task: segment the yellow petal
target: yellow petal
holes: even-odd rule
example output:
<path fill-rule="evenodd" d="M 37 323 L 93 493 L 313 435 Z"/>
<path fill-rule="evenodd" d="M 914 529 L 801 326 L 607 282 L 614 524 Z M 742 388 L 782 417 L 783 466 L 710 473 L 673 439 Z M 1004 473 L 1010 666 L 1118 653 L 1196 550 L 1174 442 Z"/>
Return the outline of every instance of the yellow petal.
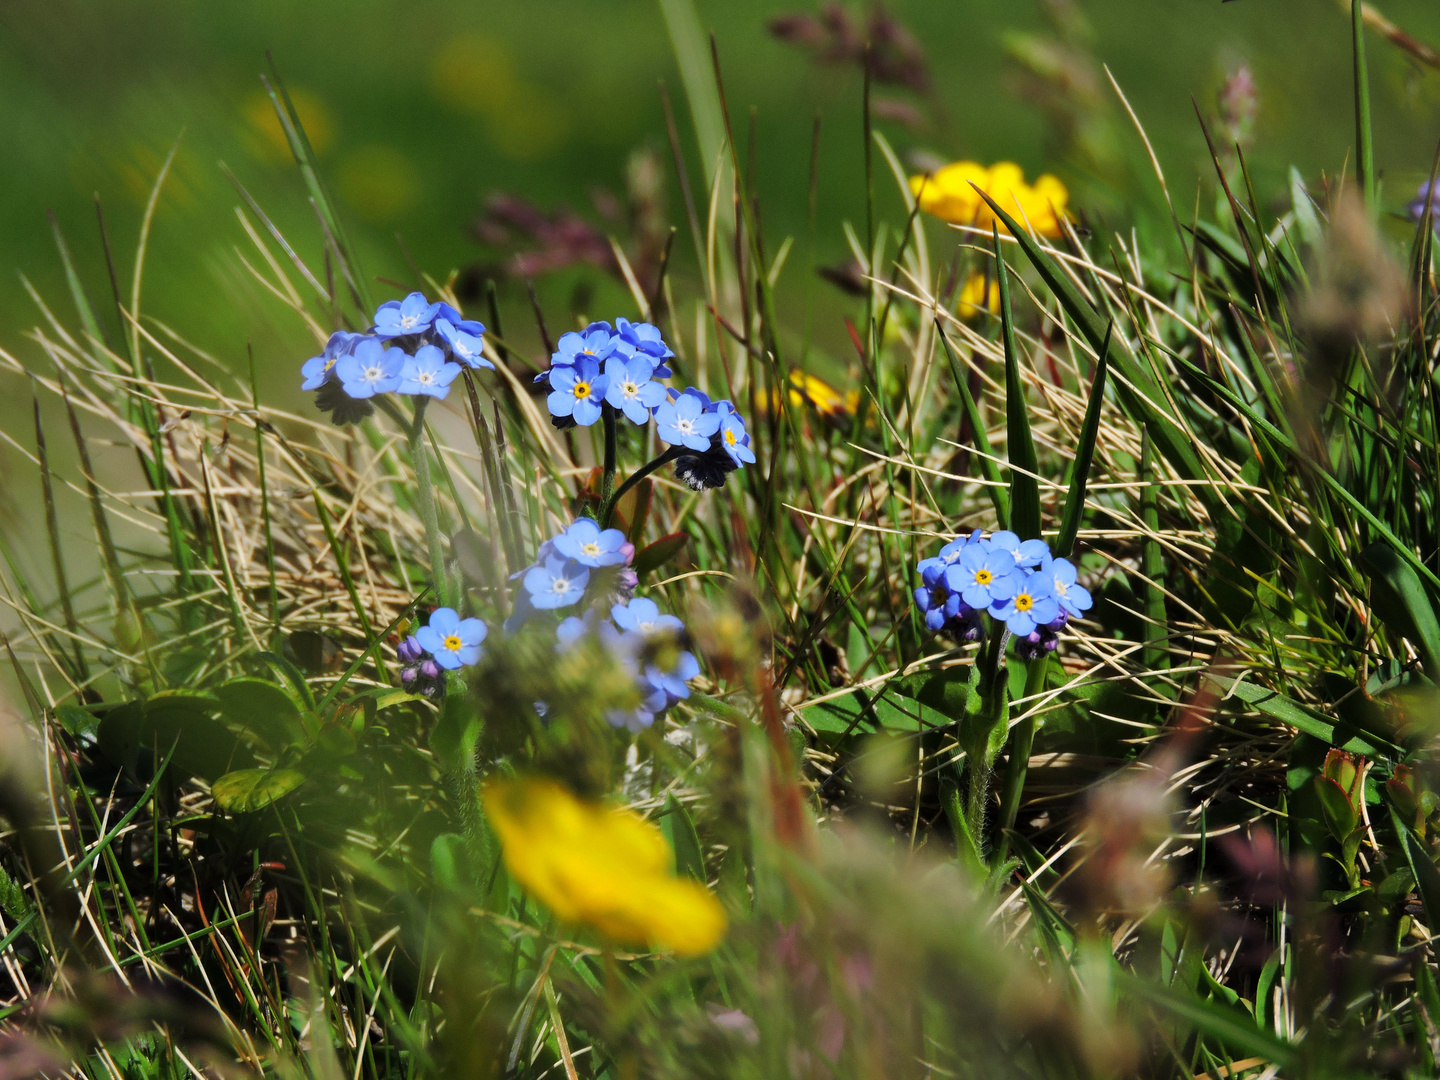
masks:
<path fill-rule="evenodd" d="M 725 914 L 718 902 L 702 885 L 672 877 L 670 849 L 659 829 L 631 811 L 583 801 L 552 780 L 533 778 L 488 783 L 482 795 L 485 811 L 500 840 L 507 868 L 513 877 L 563 921 L 588 924 L 619 943 L 667 947 L 686 956 L 712 949 L 725 932 Z"/>
<path fill-rule="evenodd" d="M 977 317 L 981 312 L 982 303 L 990 312 L 999 314 L 1000 306 L 998 282 L 992 277 L 987 284 L 986 275 L 976 272 L 968 278 L 962 287 L 957 304 L 957 312 L 961 318 L 968 319 Z"/>

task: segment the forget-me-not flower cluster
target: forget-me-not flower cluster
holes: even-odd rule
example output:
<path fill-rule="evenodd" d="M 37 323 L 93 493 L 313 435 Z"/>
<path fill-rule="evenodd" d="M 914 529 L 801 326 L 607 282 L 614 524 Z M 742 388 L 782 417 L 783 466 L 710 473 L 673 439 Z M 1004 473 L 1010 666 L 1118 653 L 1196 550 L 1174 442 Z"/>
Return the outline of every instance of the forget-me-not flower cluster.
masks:
<path fill-rule="evenodd" d="M 982 615 L 987 613 L 1017 638 L 1017 654 L 1026 659 L 1052 652 L 1069 617 L 1081 615 L 1093 605 L 1089 592 L 1077 582 L 1077 570 L 1068 559 L 1053 557 L 1047 544 L 1041 539 L 1022 540 L 1013 532 L 999 531 L 986 538 L 977 530 L 967 537 L 957 537 L 917 566 L 919 581 L 913 595 L 930 631 L 944 631 L 964 641 L 977 641 L 984 633 Z"/>
<path fill-rule="evenodd" d="M 384 393 L 444 398 L 463 368 L 494 368 L 483 352 L 484 324 L 464 318 L 458 310 L 446 302 L 428 302 L 422 293 L 413 292 L 402 300 L 385 302 L 376 310 L 372 327 L 362 334 L 344 330 L 332 334 L 320 355 L 306 360 L 301 368 L 303 390 L 317 392 L 316 402 L 338 424 L 357 422 L 374 411 L 369 399 Z"/>
<path fill-rule="evenodd" d="M 612 711 L 606 715 L 611 724 L 635 732 L 648 728 L 667 710 L 690 696 L 689 681 L 699 675 L 699 661 L 685 646 L 685 628 L 679 617 L 661 612 L 656 602 L 646 598 L 635 598 L 611 605 L 607 617 L 598 606 L 585 617 L 571 615 L 556 628 L 557 648 L 566 652 L 587 634 L 594 634 L 617 661 L 634 675 L 641 702 L 634 710 Z"/>
<path fill-rule="evenodd" d="M 723 486 L 729 473 L 756 461 L 744 420 L 730 400 L 713 401 L 699 389 L 674 390 L 660 381 L 673 374 L 666 361 L 675 356 L 656 327 L 619 318 L 614 325 L 601 321 L 562 335 L 552 356 L 551 367 L 535 379 L 548 385 L 547 406 L 556 427 L 591 426 L 602 417 L 607 407 L 639 427 L 655 420 L 657 437 L 669 446 L 677 477 L 697 491 Z"/>
<path fill-rule="evenodd" d="M 419 628 L 397 646 L 397 655 L 402 665 L 401 684 L 407 691 L 435 698 L 444 692 L 444 672 L 478 664 L 482 654 L 481 646 L 487 636 L 488 626 L 478 618 L 461 618 L 453 608 L 441 607 L 431 612 L 426 626 Z"/>

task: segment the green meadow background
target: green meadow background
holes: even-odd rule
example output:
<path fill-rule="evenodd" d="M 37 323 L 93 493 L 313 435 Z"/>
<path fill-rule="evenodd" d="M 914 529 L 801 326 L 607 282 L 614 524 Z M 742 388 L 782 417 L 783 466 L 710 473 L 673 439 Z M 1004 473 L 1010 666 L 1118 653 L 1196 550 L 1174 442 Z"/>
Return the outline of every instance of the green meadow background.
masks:
<path fill-rule="evenodd" d="M 180 140 L 148 256 L 143 307 L 228 363 L 239 363 L 251 341 L 269 394 L 294 395 L 292 370 L 310 347 L 297 320 L 261 295 L 236 254 L 248 246 L 233 212 L 239 198 L 220 166 L 226 164 L 306 256 L 318 253 L 313 217 L 258 82 L 268 49 L 299 102 L 369 275 L 411 282 L 397 234 L 422 270 L 440 277 L 487 257 L 468 231 L 486 194 L 500 188 L 549 208 L 565 203 L 589 215 L 592 188 L 622 192 L 625 159 L 638 146 L 654 147 L 666 165 L 668 213 L 682 227 L 675 266 L 682 276 L 695 266 L 666 142 L 656 81 L 671 85 L 693 174 L 701 172 L 675 61 L 657 0 L 471 0 L 251 0 L 197 4 L 190 0 L 7 0 L 0 8 L 0 140 L 5 149 L 0 228 L 0 345 L 14 349 L 39 318 L 19 275 L 69 313 L 46 211 L 52 210 L 70 242 L 92 296 L 109 295 L 93 207 L 98 192 L 110 223 L 122 280 L 128 280 L 143 201 L 165 153 Z M 1093 55 L 1109 65 L 1144 121 L 1184 213 L 1207 162 L 1191 98 L 1210 114 L 1224 70 L 1249 62 L 1261 95 L 1253 173 L 1262 198 L 1279 190 L 1292 163 L 1311 182 L 1342 170 L 1353 134 L 1347 20 L 1336 0 L 1088 0 L 1074 5 L 1090 24 Z M 1155 195 L 1129 125 L 1117 125 L 1119 153 L 1134 165 L 1102 206 L 1081 163 L 1057 156 L 1041 112 L 1025 99 L 1005 47 L 1018 35 L 1046 32 L 1041 5 L 1031 0 L 895 0 L 888 9 L 917 35 L 926 50 L 936 89 L 925 130 L 881 124 L 899 152 L 1020 162 L 1029 174 L 1054 170 L 1072 186 L 1077 207 L 1110 224 L 1157 221 Z M 815 113 L 823 115 L 816 260 L 833 262 L 846 254 L 839 221 L 863 219 L 859 72 L 855 67 L 823 67 L 766 33 L 769 17 L 808 8 L 804 0 L 697 0 L 701 20 L 717 34 L 736 123 L 755 108 L 759 184 L 768 235 L 805 237 L 810 130 Z M 1377 156 L 1388 210 L 1400 209 L 1430 165 L 1440 127 L 1440 74 L 1424 70 L 1372 34 Z M 1431 0 L 1384 0 L 1383 13 L 1420 38 L 1440 41 L 1440 7 Z M 822 350 L 844 351 L 843 325 L 823 305 L 844 303 L 821 286 L 816 333 Z M 559 297 L 595 271 L 579 270 L 542 285 L 542 296 Z M 805 288 L 809 269 L 791 264 L 786 288 Z M 895 201 L 888 177 L 881 177 L 881 200 Z"/>

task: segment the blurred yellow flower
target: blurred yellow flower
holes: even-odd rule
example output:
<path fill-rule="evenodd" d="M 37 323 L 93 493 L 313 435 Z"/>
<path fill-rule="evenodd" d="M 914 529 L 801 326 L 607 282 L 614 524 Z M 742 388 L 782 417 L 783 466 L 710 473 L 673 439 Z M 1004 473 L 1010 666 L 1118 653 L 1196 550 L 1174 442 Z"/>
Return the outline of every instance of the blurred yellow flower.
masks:
<path fill-rule="evenodd" d="M 931 174 L 912 176 L 909 182 L 922 210 L 952 224 L 970 225 L 989 230 L 996 217 L 972 186 L 972 182 L 1022 224 L 1028 224 L 1038 235 L 1059 237 L 1068 199 L 1068 191 L 1060 180 L 1048 174 L 1040 176 L 1033 185 L 1025 183 L 1023 169 L 1011 162 L 1000 162 L 989 168 L 974 162 L 962 161 L 944 166 Z M 999 231 L 1009 233 L 1003 223 Z"/>
<path fill-rule="evenodd" d="M 289 163 L 293 160 L 288 141 L 270 98 L 263 92 L 257 91 L 248 97 L 241 108 L 246 128 L 244 134 L 248 148 L 257 157 L 277 162 Z M 312 149 L 322 156 L 334 143 L 335 125 L 330 110 L 319 96 L 305 88 L 291 86 L 288 93 Z"/>
<path fill-rule="evenodd" d="M 788 377 L 790 385 L 788 400 L 791 407 L 798 408 L 807 404 L 816 410 L 822 417 L 833 422 L 844 423 L 852 417 L 858 404 L 858 391 L 841 392 L 816 376 L 797 370 L 790 370 Z M 753 395 L 754 411 L 759 415 L 770 415 L 770 407 L 778 404 L 778 393 L 772 392 L 767 403 L 765 396 L 757 387 Z"/>
<path fill-rule="evenodd" d="M 670 848 L 659 830 L 634 812 L 583 801 L 552 780 L 534 778 L 491 782 L 482 792 L 484 809 L 501 842 L 505 864 L 511 875 L 564 922 L 587 924 L 617 943 L 668 949 L 682 956 L 702 955 L 716 947 L 726 932 L 727 918 L 718 900 L 700 882 L 674 877 Z"/>
<path fill-rule="evenodd" d="M 957 313 L 963 319 L 975 318 L 981 314 L 982 305 L 993 314 L 998 314 L 1000 310 L 1000 301 L 998 283 L 995 278 L 981 273 L 973 273 L 965 282 L 960 291 L 957 303 Z"/>

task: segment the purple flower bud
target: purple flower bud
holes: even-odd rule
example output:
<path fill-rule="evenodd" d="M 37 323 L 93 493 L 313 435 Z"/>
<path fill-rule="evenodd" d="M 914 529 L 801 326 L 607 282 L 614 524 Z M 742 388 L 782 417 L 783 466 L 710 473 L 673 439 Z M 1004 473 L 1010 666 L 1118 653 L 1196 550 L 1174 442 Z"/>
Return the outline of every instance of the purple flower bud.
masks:
<path fill-rule="evenodd" d="M 428 682 L 432 682 L 443 678 L 442 670 L 433 658 L 426 658 L 419 666 L 419 673 L 421 677 Z"/>
<path fill-rule="evenodd" d="M 416 683 L 418 682 L 420 672 L 417 666 L 403 668 L 400 674 L 402 688 L 411 693 L 415 692 Z"/>
<path fill-rule="evenodd" d="M 414 635 L 409 635 L 397 647 L 397 656 L 402 663 L 408 665 L 417 663 L 424 656 L 424 651 Z"/>

